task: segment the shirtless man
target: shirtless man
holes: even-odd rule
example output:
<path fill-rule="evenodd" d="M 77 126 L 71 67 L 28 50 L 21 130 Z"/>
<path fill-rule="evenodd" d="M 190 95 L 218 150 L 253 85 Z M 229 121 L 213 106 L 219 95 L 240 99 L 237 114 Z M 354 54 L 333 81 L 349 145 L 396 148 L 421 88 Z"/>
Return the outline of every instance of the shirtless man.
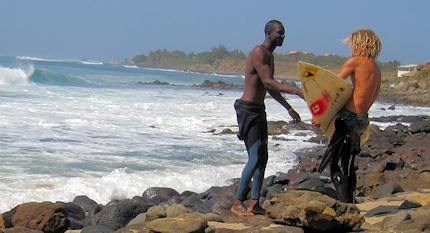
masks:
<path fill-rule="evenodd" d="M 338 197 L 342 202 L 353 203 L 353 193 L 356 183 L 356 178 L 354 162 L 355 157 L 360 151 L 360 136 L 365 130 L 369 124 L 368 115 L 368 111 L 377 98 L 381 83 L 381 73 L 375 61 L 381 50 L 381 43 L 377 35 L 371 29 L 360 29 L 350 34 L 351 35 L 344 42 L 350 42 L 351 57 L 343 65 L 337 75 L 344 79 L 350 76 L 353 86 L 353 96 L 340 112 L 340 117 L 336 119 L 335 126 L 336 129 L 331 139 L 327 150 L 317 171 L 322 172 L 328 163 L 330 163 L 330 176 L 335 186 Z M 341 167 L 338 166 L 339 159 L 341 163 Z"/>
<path fill-rule="evenodd" d="M 265 31 L 265 38 L 264 42 L 253 49 L 248 56 L 245 71 L 245 78 L 244 91 L 241 99 L 236 100 L 234 106 L 236 111 L 239 127 L 239 131 L 238 135 L 239 139 L 244 140 L 248 153 L 248 161 L 243 171 L 237 193 L 235 202 L 231 208 L 232 212 L 240 216 L 248 216 L 256 214 L 266 214 L 259 204 L 260 192 L 264 177 L 265 169 L 268 157 L 267 146 L 267 124 L 264 101 L 266 95 L 266 91 L 287 110 L 296 123 L 301 121 L 299 114 L 290 106 L 280 93 L 283 92 L 297 95 L 303 98 L 301 89 L 285 86 L 278 82 L 274 78 L 274 61 L 273 52 L 276 47 L 282 45 L 285 37 L 285 31 L 282 23 L 276 20 L 271 20 L 266 24 Z M 252 177 L 253 181 L 252 190 L 252 200 L 247 208 L 243 202 L 246 198 L 248 187 Z"/>

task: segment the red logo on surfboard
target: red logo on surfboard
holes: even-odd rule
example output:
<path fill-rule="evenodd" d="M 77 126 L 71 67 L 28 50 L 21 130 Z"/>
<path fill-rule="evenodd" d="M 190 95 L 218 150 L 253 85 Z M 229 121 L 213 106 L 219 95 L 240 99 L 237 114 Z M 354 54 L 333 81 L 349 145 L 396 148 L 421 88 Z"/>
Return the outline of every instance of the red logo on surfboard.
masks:
<path fill-rule="evenodd" d="M 312 103 L 309 107 L 311 112 L 313 116 L 320 116 L 324 114 L 327 109 L 331 99 L 333 99 L 332 98 L 328 92 L 326 91 L 328 90 L 323 90 L 322 94 L 322 98 L 318 99 Z"/>
<path fill-rule="evenodd" d="M 309 107 L 313 116 L 320 116 L 324 114 L 324 113 L 327 109 L 327 104 L 325 100 L 323 99 L 319 99 L 315 101 Z"/>

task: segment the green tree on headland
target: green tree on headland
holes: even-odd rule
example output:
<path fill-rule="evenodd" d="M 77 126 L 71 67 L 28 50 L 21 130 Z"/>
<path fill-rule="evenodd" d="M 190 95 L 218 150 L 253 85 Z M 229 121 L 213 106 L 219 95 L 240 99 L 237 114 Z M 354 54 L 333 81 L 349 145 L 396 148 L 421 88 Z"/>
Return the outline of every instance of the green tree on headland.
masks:
<path fill-rule="evenodd" d="M 149 52 L 147 56 L 143 54 L 137 55 L 131 60 L 137 65 L 156 67 L 165 67 L 188 70 L 193 70 L 203 72 L 230 73 L 243 73 L 246 62 L 246 54 L 238 49 L 230 51 L 222 44 L 217 47 L 212 47 L 210 51 L 206 51 L 198 53 L 186 53 L 182 51 L 169 51 L 165 49 L 153 51 Z M 307 52 L 292 52 L 288 53 L 274 53 L 276 65 L 275 77 L 280 78 L 294 79 L 298 77 L 296 69 L 296 64 L 298 60 L 309 62 L 331 70 L 336 73 L 340 68 L 347 58 L 333 54 L 317 55 Z M 384 62 L 377 61 L 381 71 L 387 74 L 386 77 L 394 77 L 400 62 L 395 60 L 394 61 Z"/>

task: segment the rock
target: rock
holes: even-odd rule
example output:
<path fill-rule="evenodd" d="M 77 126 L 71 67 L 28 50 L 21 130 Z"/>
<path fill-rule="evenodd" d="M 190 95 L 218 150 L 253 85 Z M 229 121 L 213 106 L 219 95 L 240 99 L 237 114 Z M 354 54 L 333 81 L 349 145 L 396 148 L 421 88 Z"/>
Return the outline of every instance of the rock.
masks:
<path fill-rule="evenodd" d="M 400 192 L 404 192 L 404 189 L 399 185 L 395 183 L 387 183 L 377 187 L 372 193 L 371 191 L 371 195 L 382 196 L 390 194 L 394 194 Z"/>
<path fill-rule="evenodd" d="M 84 212 L 85 216 L 89 216 L 91 217 L 93 216 L 102 209 L 102 206 L 97 204 L 97 203 L 88 197 L 84 195 L 80 195 L 82 196 L 76 196 L 72 202 L 72 203 L 81 207 L 81 208 Z"/>
<path fill-rule="evenodd" d="M 113 230 L 119 229 L 127 224 L 131 220 L 137 216 L 138 214 L 146 212 L 153 204 L 148 202 L 147 200 L 141 197 L 135 197 L 131 200 L 128 199 L 120 201 L 113 201 L 109 203 L 99 212 L 95 215 L 90 225 L 104 225 L 108 227 Z"/>
<path fill-rule="evenodd" d="M 392 216 L 389 221 L 385 222 L 383 229 L 387 229 L 386 230 L 395 228 L 398 224 L 400 224 L 404 221 L 409 220 L 411 219 L 411 215 L 406 211 L 401 211 Z"/>
<path fill-rule="evenodd" d="M 0 233 L 44 233 L 43 231 L 31 229 L 20 226 L 16 227 L 8 228 L 0 228 Z"/>
<path fill-rule="evenodd" d="M 167 217 L 171 217 L 173 218 L 185 213 L 187 213 L 187 208 L 186 210 L 185 206 L 177 204 L 176 204 L 169 206 L 166 210 L 166 215 Z"/>
<path fill-rule="evenodd" d="M 145 227 L 150 229 L 156 232 L 175 233 L 185 233 L 189 232 L 198 233 L 205 233 L 205 229 L 208 227 L 207 220 L 199 214 L 189 213 L 191 214 L 186 214 L 179 216 L 175 218 L 162 218 L 154 220 L 145 224 Z"/>
<path fill-rule="evenodd" d="M 367 217 L 383 216 L 384 215 L 392 214 L 396 213 L 400 211 L 398 207 L 399 206 L 379 206 L 377 207 L 372 209 L 368 211 L 365 215 Z"/>
<path fill-rule="evenodd" d="M 205 214 L 205 219 L 208 221 L 212 221 L 221 222 L 223 221 L 221 216 L 213 213 L 207 213 L 209 214 Z"/>
<path fill-rule="evenodd" d="M 3 221 L 0 221 L 0 228 L 23 227 L 44 232 L 49 233 L 63 232 L 68 229 L 70 225 L 70 221 L 68 219 L 68 214 L 63 204 L 59 203 L 44 202 L 38 203 L 34 202 L 30 202 L 19 205 L 10 211 L 2 214 Z"/>
<path fill-rule="evenodd" d="M 167 216 L 165 209 L 163 206 L 154 206 L 150 208 L 149 208 L 147 212 L 146 213 L 146 217 L 147 221 L 151 221 L 159 218 L 163 218 Z"/>
<path fill-rule="evenodd" d="M 364 221 L 363 216 L 360 216 L 358 208 L 354 205 L 340 202 L 332 198 L 317 192 L 301 191 L 289 191 L 269 200 L 264 203 L 264 207 L 269 217 L 273 218 L 276 222 L 281 222 L 291 226 L 295 226 L 307 228 L 317 231 L 325 231 L 329 232 L 338 231 L 346 231 L 357 230 Z"/>
<path fill-rule="evenodd" d="M 397 169 L 403 169 L 405 165 L 405 163 L 402 158 L 401 159 L 400 157 L 398 162 L 391 161 L 393 160 L 388 160 L 386 161 L 384 169 L 381 171 L 383 172 L 387 170 L 393 170 L 393 171 Z"/>
<path fill-rule="evenodd" d="M 430 231 L 430 207 L 422 207 L 415 209 L 406 211 L 402 211 L 390 217 L 385 218 L 382 223 L 382 229 L 386 232 L 426 232 Z"/>
<path fill-rule="evenodd" d="M 322 194 L 324 194 L 333 198 L 337 198 L 337 194 L 335 190 L 328 184 L 324 183 L 324 182 L 317 178 L 312 178 L 308 180 L 307 180 L 297 186 L 296 190 L 304 190 L 318 192 Z"/>
<path fill-rule="evenodd" d="M 217 89 L 242 89 L 243 87 L 243 85 L 232 84 L 228 84 L 224 82 L 220 81 L 216 82 L 208 81 L 210 80 L 205 80 L 199 85 L 194 84 L 191 86 L 196 87 L 208 88 Z"/>
<path fill-rule="evenodd" d="M 130 221 L 127 225 L 128 226 L 140 224 L 144 224 L 146 221 L 146 213 L 142 213 L 138 215 Z"/>
<path fill-rule="evenodd" d="M 279 175 L 274 178 L 273 183 L 274 184 L 288 185 L 288 184 L 290 180 L 287 173 L 280 173 Z"/>
<path fill-rule="evenodd" d="M 113 230 L 103 225 L 91 225 L 93 226 L 88 226 L 84 227 L 81 231 L 81 233 L 109 233 L 113 232 Z"/>
<path fill-rule="evenodd" d="M 399 209 L 407 209 L 418 208 L 422 206 L 421 204 L 413 201 L 405 200 L 399 207 Z"/>
<path fill-rule="evenodd" d="M 234 199 L 235 201 L 238 184 L 234 184 L 232 185 L 223 187 L 217 191 L 215 195 L 207 201 L 202 203 L 199 207 L 209 210 L 206 213 L 212 212 L 213 213 L 221 215 L 226 213 L 230 213 L 230 209 L 233 204 Z"/>
<path fill-rule="evenodd" d="M 265 188 L 265 190 L 267 190 L 265 195 L 266 199 L 271 199 L 276 196 L 280 194 L 280 193 L 285 193 L 284 186 L 280 184 L 275 184 L 275 185 Z"/>
<path fill-rule="evenodd" d="M 180 194 L 175 190 L 170 188 L 160 187 L 153 187 L 146 189 L 143 194 L 143 197 L 148 199 L 156 204 L 160 204 L 159 203 L 168 201 L 173 198 L 176 197 L 180 197 Z"/>
<path fill-rule="evenodd" d="M 219 134 L 235 134 L 235 132 L 233 132 L 230 128 L 226 128 L 222 130 Z"/>
<path fill-rule="evenodd" d="M 183 205 L 187 207 L 195 207 L 203 203 L 202 195 L 196 194 L 189 196 L 185 198 L 184 199 L 181 203 Z"/>

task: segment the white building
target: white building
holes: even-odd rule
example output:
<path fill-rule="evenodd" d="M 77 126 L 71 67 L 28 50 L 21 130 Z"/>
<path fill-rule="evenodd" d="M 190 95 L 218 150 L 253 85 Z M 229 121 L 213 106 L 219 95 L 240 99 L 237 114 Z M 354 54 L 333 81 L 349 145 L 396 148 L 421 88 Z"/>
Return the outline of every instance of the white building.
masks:
<path fill-rule="evenodd" d="M 397 77 L 401 77 L 405 74 L 413 71 L 416 71 L 417 65 L 418 64 L 410 64 L 408 65 L 398 66 L 398 72 Z"/>

